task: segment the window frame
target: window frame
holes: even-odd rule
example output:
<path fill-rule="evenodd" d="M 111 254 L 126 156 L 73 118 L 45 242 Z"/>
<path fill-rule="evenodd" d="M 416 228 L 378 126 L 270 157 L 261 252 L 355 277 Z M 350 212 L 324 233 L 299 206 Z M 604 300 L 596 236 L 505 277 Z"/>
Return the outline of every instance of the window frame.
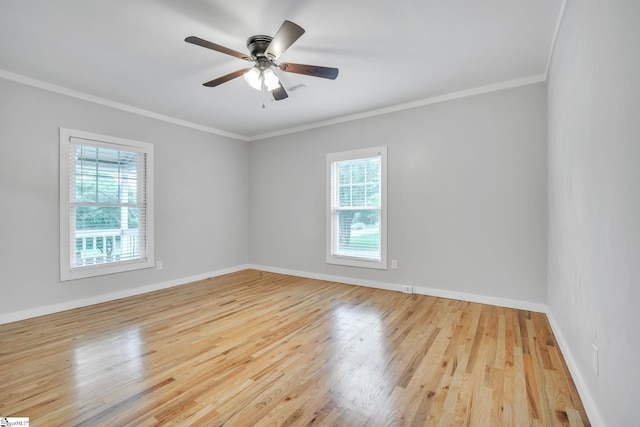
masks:
<path fill-rule="evenodd" d="M 387 146 L 379 146 L 370 148 L 330 153 L 326 157 L 326 263 L 347 266 L 376 269 L 387 269 Z M 334 192 L 338 189 L 337 174 L 333 170 L 333 164 L 337 162 L 371 158 L 380 156 L 380 217 L 379 221 L 380 233 L 380 260 L 375 260 L 363 257 L 339 255 L 335 253 L 338 237 L 337 226 L 334 211 L 334 203 L 337 199 Z"/>
<path fill-rule="evenodd" d="M 149 143 L 60 127 L 59 129 L 60 165 L 59 173 L 60 183 L 60 281 L 65 281 L 154 267 L 154 236 L 153 145 Z M 70 158 L 70 151 L 75 143 L 70 142 L 72 138 L 87 141 L 87 146 L 102 147 L 125 151 L 132 151 L 145 154 L 146 171 L 145 182 L 145 210 L 146 214 L 145 225 L 146 257 L 133 260 L 117 261 L 72 267 L 71 262 L 72 247 L 75 252 L 76 241 L 71 239 L 71 185 L 70 168 L 74 166 Z"/>

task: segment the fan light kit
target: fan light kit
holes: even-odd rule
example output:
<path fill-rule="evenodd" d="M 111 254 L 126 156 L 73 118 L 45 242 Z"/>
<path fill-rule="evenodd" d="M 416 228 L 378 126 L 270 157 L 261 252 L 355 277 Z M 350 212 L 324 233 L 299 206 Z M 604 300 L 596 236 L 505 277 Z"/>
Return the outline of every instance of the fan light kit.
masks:
<path fill-rule="evenodd" d="M 259 91 L 270 91 L 273 97 L 277 101 L 287 98 L 288 94 L 282 85 L 274 69 L 283 71 L 335 80 L 340 70 L 336 68 L 290 63 L 276 63 L 277 58 L 283 53 L 305 32 L 303 28 L 292 22 L 285 20 L 274 37 L 259 35 L 250 37 L 247 41 L 247 46 L 250 56 L 241 53 L 194 36 L 187 37 L 184 41 L 254 63 L 254 67 L 241 69 L 210 81 L 202 85 L 209 87 L 214 87 L 240 76 L 244 77 L 249 86 Z"/>
<path fill-rule="evenodd" d="M 253 88 L 261 92 L 263 85 L 266 86 L 267 90 L 272 91 L 277 88 L 281 86 L 278 78 L 272 70 L 268 69 L 261 71 L 257 68 L 252 68 L 244 74 L 244 78 L 247 83 Z"/>

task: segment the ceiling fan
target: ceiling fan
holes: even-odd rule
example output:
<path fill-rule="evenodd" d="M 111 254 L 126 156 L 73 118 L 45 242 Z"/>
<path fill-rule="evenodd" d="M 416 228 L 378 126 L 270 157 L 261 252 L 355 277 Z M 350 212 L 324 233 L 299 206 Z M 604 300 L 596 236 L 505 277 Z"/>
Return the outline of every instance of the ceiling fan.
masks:
<path fill-rule="evenodd" d="M 280 82 L 273 69 L 334 80 L 340 71 L 336 68 L 290 63 L 278 63 L 274 62 L 306 31 L 301 27 L 291 21 L 285 20 L 274 37 L 263 35 L 250 36 L 247 41 L 248 55 L 236 51 L 194 36 L 187 37 L 184 41 L 254 63 L 253 67 L 241 69 L 210 81 L 202 85 L 209 87 L 215 87 L 242 75 L 250 86 L 261 91 L 266 89 L 271 92 L 276 101 L 287 98 L 288 94 Z"/>

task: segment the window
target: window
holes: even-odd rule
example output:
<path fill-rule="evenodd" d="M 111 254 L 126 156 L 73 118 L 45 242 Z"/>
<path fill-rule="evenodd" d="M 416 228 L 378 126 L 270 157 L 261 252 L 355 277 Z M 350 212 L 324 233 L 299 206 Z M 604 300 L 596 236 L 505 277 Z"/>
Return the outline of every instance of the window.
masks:
<path fill-rule="evenodd" d="M 386 249 L 386 147 L 378 147 L 369 149 L 327 154 L 327 204 L 328 208 L 327 221 L 327 263 L 381 269 L 387 269 Z"/>
<path fill-rule="evenodd" d="M 152 182 L 153 160 L 153 148 L 152 144 L 60 128 L 60 192 L 61 280 L 69 280 L 137 269 L 152 267 L 154 263 L 153 256 L 153 187 Z"/>

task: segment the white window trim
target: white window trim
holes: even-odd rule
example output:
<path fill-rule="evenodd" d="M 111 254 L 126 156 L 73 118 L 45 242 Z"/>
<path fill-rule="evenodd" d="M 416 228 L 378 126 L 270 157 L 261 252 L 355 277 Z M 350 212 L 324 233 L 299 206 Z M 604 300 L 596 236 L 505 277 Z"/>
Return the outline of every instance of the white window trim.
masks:
<path fill-rule="evenodd" d="M 65 128 L 59 128 L 60 156 L 60 280 L 65 281 L 154 267 L 154 251 L 153 172 L 153 145 L 149 143 Z M 116 144 L 124 150 L 143 152 L 146 154 L 146 240 L 147 246 L 145 259 L 107 263 L 71 268 L 70 247 L 76 243 L 70 241 L 70 181 L 69 172 L 70 164 L 69 157 L 72 138 L 90 140 L 92 144 L 108 146 L 112 148 Z"/>
<path fill-rule="evenodd" d="M 376 269 L 387 269 L 387 147 L 385 146 L 371 148 L 326 154 L 326 263 L 331 264 Z M 331 237 L 335 235 L 334 225 L 332 217 L 332 163 L 339 161 L 344 161 L 370 157 L 380 156 L 381 160 L 381 179 L 380 234 L 381 245 L 380 252 L 380 260 L 369 260 L 362 258 L 333 255 L 333 247 L 334 241 Z"/>

